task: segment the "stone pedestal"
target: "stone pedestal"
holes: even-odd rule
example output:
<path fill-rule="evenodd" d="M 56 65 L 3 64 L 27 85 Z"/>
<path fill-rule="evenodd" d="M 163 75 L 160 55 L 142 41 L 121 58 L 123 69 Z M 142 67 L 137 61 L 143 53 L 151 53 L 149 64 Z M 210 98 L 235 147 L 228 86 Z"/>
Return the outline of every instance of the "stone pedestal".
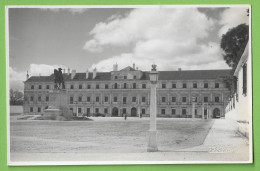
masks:
<path fill-rule="evenodd" d="M 150 152 L 156 152 L 158 151 L 157 142 L 157 131 L 155 130 L 149 130 L 148 135 L 148 139 L 149 137 L 148 142 L 148 146 L 147 151 Z"/>

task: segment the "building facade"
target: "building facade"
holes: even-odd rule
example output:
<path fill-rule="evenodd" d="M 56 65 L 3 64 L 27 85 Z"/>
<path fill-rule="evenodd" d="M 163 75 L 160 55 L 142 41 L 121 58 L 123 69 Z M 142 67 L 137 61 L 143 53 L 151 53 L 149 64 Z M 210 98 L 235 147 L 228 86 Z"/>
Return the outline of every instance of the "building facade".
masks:
<path fill-rule="evenodd" d="M 111 72 L 99 72 L 95 69 L 91 72 L 87 71 L 84 73 L 78 73 L 74 70 L 63 73 L 65 84 L 65 88 L 69 97 L 68 106 L 75 116 L 89 115 L 88 116 L 99 113 L 109 117 L 124 116 L 124 115 L 136 117 L 144 116 L 149 116 L 150 88 L 149 72 L 139 70 L 134 66 L 125 68 L 119 71 L 116 63 Z M 191 117 L 193 111 L 196 118 L 214 118 L 223 117 L 225 113 L 225 108 L 228 102 L 229 92 L 222 80 L 231 74 L 230 70 L 180 70 L 176 71 L 159 71 L 159 78 L 157 86 L 157 113 L 158 117 L 169 117 L 184 118 Z M 48 76 L 36 76 L 28 77 L 24 84 L 24 114 L 43 114 L 47 107 L 52 105 L 50 101 L 50 92 L 54 88 L 53 75 Z"/>

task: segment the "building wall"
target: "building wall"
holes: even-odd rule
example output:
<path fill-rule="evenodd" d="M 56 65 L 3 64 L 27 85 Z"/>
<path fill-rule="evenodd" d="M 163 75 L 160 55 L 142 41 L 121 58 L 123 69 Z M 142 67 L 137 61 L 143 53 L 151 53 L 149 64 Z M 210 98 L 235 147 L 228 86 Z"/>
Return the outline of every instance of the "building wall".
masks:
<path fill-rule="evenodd" d="M 90 114 L 97 113 L 103 113 L 107 116 L 112 116 L 114 107 L 118 109 L 118 116 L 122 116 L 125 112 L 130 117 L 132 112 L 136 110 L 137 116 L 149 116 L 150 90 L 150 82 L 147 80 L 110 80 L 108 81 L 72 81 L 66 82 L 66 88 L 68 93 L 69 99 L 73 98 L 73 100 L 68 102 L 68 106 L 76 115 L 87 114 L 88 109 Z M 203 118 L 205 109 L 207 112 L 207 117 L 213 118 L 213 112 L 215 108 L 218 108 L 222 117 L 224 116 L 224 109 L 227 104 L 227 97 L 228 91 L 219 80 L 161 80 L 158 82 L 157 91 L 158 117 L 191 117 L 192 113 L 192 98 L 193 96 L 197 97 L 197 102 L 195 102 L 196 114 L 196 118 Z M 52 105 L 50 98 L 47 102 L 46 97 L 49 97 L 49 92 L 55 85 L 51 82 L 25 82 L 25 88 L 24 92 L 25 96 L 24 113 L 29 114 L 40 114 L 44 113 L 44 109 L 48 106 Z M 193 88 L 193 83 L 197 83 L 197 88 Z M 204 83 L 208 83 L 208 87 L 204 89 Z M 215 83 L 219 84 L 219 88 L 215 88 Z M 208 97 L 208 102 L 204 101 L 204 97 Z M 122 101 L 125 96 L 127 99 L 125 103 Z M 114 97 L 117 97 L 117 102 L 114 101 Z M 218 102 L 215 101 L 215 97 L 218 97 Z M 30 89 L 32 85 L 34 85 L 34 89 Z M 49 89 L 45 89 L 47 85 L 49 85 Z M 81 114 L 79 112 L 78 108 L 81 108 Z M 106 103 L 105 97 L 109 98 Z M 144 103 L 142 100 L 143 96 L 145 99 Z M 186 83 L 186 88 L 182 86 Z M 95 101 L 98 96 L 99 101 Z M 131 100 L 136 97 L 136 101 Z M 175 96 L 176 101 L 172 100 Z M 124 88 L 125 83 L 128 85 Z M 136 87 L 134 87 L 134 83 L 136 83 Z M 146 87 L 142 87 L 144 83 Z M 39 89 L 39 85 L 41 85 L 41 89 Z M 92 85 L 89 89 L 88 85 Z M 107 83 L 108 88 L 105 87 Z M 172 84 L 176 84 L 176 87 Z"/>

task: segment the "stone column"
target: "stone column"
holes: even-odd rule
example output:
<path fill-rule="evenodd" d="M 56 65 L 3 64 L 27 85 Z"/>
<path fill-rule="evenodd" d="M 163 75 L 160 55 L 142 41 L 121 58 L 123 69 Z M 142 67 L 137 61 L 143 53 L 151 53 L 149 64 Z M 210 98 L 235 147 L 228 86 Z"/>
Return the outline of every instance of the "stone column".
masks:
<path fill-rule="evenodd" d="M 157 96 L 156 91 L 158 78 L 158 74 L 159 74 L 156 70 L 156 65 L 152 65 L 152 70 L 150 73 L 151 88 L 150 89 L 150 127 L 148 135 L 148 146 L 147 151 L 150 152 L 156 152 L 158 151 L 157 142 L 157 131 L 156 124 L 157 106 Z"/>

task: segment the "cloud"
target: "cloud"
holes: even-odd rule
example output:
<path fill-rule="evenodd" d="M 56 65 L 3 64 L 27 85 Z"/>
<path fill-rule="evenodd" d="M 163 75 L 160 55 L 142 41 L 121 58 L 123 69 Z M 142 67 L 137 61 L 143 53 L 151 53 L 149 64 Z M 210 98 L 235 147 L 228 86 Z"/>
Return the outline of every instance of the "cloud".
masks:
<path fill-rule="evenodd" d="M 218 34 L 219 34 L 220 37 L 224 34 L 230 29 L 239 25 L 240 24 L 249 24 L 249 16 L 247 16 L 247 9 L 250 7 L 231 7 L 233 8 L 229 8 L 224 11 L 223 12 L 221 15 L 221 20 L 220 18 L 219 24 L 222 25 L 222 26 Z"/>
<path fill-rule="evenodd" d="M 79 14 L 83 13 L 89 9 L 87 8 L 38 8 L 41 10 L 45 11 L 58 12 L 63 11 L 67 11 L 73 14 Z"/>
<path fill-rule="evenodd" d="M 26 77 L 27 71 L 18 71 L 17 69 L 10 67 L 9 68 L 9 76 L 10 88 L 15 89 L 22 91 L 23 91 L 24 85 L 23 81 L 27 80 L 26 79 Z M 64 68 L 61 66 L 55 65 L 37 64 L 31 64 L 29 67 L 29 76 L 39 76 L 39 75 L 43 76 L 47 76 L 53 73 L 54 69 L 59 67 Z"/>
<path fill-rule="evenodd" d="M 215 21 L 205 15 L 195 8 L 157 8 L 151 9 L 135 9 L 126 16 L 124 17 L 110 17 L 110 19 L 105 22 L 98 23 L 89 33 L 94 37 L 87 41 L 83 49 L 93 52 L 101 52 L 105 46 L 115 46 L 122 47 L 126 46 L 133 47 L 132 52 L 128 53 L 123 53 L 96 63 L 92 65 L 92 70 L 95 66 L 98 70 L 111 71 L 113 64 L 118 63 L 119 67 L 122 68 L 135 63 L 141 70 L 150 70 L 152 64 L 156 62 L 159 70 L 173 70 L 178 68 L 189 69 L 210 69 L 214 68 L 219 69 L 229 67 L 223 61 L 219 44 L 212 42 L 206 43 L 199 43 L 199 40 L 208 38 L 210 32 L 216 24 Z"/>

